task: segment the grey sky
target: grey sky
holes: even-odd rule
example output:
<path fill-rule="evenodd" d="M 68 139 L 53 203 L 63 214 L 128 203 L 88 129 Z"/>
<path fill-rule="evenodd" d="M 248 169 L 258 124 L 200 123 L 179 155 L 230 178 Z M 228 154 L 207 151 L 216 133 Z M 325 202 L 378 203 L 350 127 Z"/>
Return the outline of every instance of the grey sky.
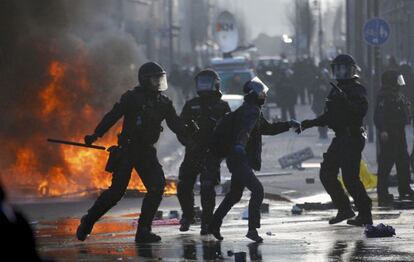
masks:
<path fill-rule="evenodd" d="M 239 14 L 246 19 L 246 24 L 249 30 L 250 37 L 255 38 L 259 33 L 264 32 L 270 35 L 279 35 L 286 32 L 290 32 L 291 28 L 288 19 L 288 13 L 291 13 L 291 4 L 294 0 L 226 0 L 222 1 L 217 1 L 219 6 L 227 9 L 231 12 L 236 14 L 236 17 L 239 17 Z"/>
<path fill-rule="evenodd" d="M 259 34 L 263 32 L 271 36 L 278 35 L 285 33 L 291 34 L 293 30 L 288 17 L 293 14 L 293 6 L 294 0 L 216 0 L 217 5 L 230 11 L 236 14 L 242 13 L 246 21 L 250 38 L 254 39 Z M 322 5 L 323 9 L 333 7 L 343 2 L 345 0 L 322 0 Z"/>

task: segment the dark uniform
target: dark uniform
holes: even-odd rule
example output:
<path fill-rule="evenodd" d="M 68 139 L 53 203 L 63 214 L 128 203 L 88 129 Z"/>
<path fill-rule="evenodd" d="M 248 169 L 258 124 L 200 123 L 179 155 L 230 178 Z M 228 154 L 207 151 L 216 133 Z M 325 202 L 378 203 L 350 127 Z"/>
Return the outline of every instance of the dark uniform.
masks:
<path fill-rule="evenodd" d="M 289 119 L 296 119 L 295 104 L 296 104 L 297 96 L 296 91 L 294 87 L 292 79 L 293 71 L 287 68 L 281 68 L 278 75 L 277 84 L 275 84 L 277 99 L 277 104 L 281 109 L 281 121 L 286 121 L 289 120 L 287 116 L 289 112 Z"/>
<path fill-rule="evenodd" d="M 414 193 L 410 186 L 410 164 L 405 131 L 405 126 L 408 122 L 408 118 L 407 101 L 405 97 L 399 90 L 396 84 L 384 83 L 378 95 L 374 118 L 375 124 L 380 135 L 379 145 L 378 166 L 378 182 L 377 189 L 379 205 L 386 205 L 392 203 L 392 199 L 388 192 L 388 183 L 389 175 L 394 164 L 396 165 L 398 180 L 398 191 L 401 198 L 414 197 Z M 395 71 L 391 71 L 391 73 L 397 77 L 399 73 Z M 388 70 L 384 75 L 390 72 Z"/>
<path fill-rule="evenodd" d="M 405 86 L 401 91 L 406 97 L 410 103 L 409 111 L 410 121 L 412 121 L 412 125 L 414 128 L 414 122 L 412 118 L 413 117 L 414 109 L 414 73 L 413 73 L 411 65 L 405 63 L 400 66 L 399 70 L 403 76 L 405 81 Z M 410 162 L 411 172 L 413 172 L 414 174 L 414 143 L 410 154 Z"/>
<path fill-rule="evenodd" d="M 355 205 L 359 212 L 358 217 L 354 220 L 348 220 L 348 223 L 353 225 L 372 224 L 371 207 L 371 199 L 369 198 L 363 185 L 359 178 L 361 153 L 365 145 L 365 134 L 362 126 L 368 107 L 367 96 L 365 88 L 359 83 L 352 73 L 348 79 L 338 79 L 338 89 L 333 87 L 326 100 L 325 112 L 320 116 L 313 120 L 304 120 L 302 123 L 302 130 L 315 126 L 327 126 L 335 131 L 335 136 L 327 151 L 323 156 L 323 160 L 320 171 L 320 179 L 325 189 L 330 196 L 334 205 L 338 210 L 338 215 L 334 218 L 330 220 L 330 224 L 334 224 L 354 216 L 348 196 L 345 193 L 337 177 L 340 169 L 341 169 L 345 187 L 354 200 Z M 337 60 L 346 62 L 350 56 L 340 54 L 339 59 L 335 59 L 333 63 Z"/>
<path fill-rule="evenodd" d="M 253 170 L 260 170 L 261 166 L 262 135 L 275 135 L 289 130 L 292 124 L 289 122 L 269 123 L 263 116 L 261 110 L 261 103 L 258 103 L 257 95 L 253 92 L 244 92 L 249 94 L 245 96 L 245 103 L 234 112 L 234 120 L 233 147 L 226 159 L 229 170 L 232 174 L 230 191 L 226 195 L 223 201 L 214 213 L 210 228 L 211 233 L 219 240 L 223 239 L 219 232 L 223 219 L 232 207 L 240 201 L 244 189 L 247 188 L 251 191 L 251 196 L 248 210 L 249 214 L 248 223 L 249 231 L 246 236 L 257 242 L 261 242 L 262 238 L 258 234 L 256 229 L 260 227 L 260 207 L 262 203 L 264 195 L 263 187 L 261 183 L 255 175 Z M 252 81 L 245 83 L 245 88 L 249 85 Z"/>
<path fill-rule="evenodd" d="M 152 221 L 162 199 L 165 185 L 165 179 L 162 167 L 157 158 L 157 153 L 154 145 L 158 140 L 162 131 L 161 121 L 166 120 L 168 126 L 172 131 L 181 136 L 185 136 L 185 127 L 176 113 L 171 100 L 157 91 L 150 90 L 141 86 L 137 86 L 133 90 L 127 91 L 107 114 L 103 118 L 96 128 L 94 135 L 85 137 L 86 143 L 91 143 L 98 137 L 102 137 L 119 119 L 124 118 L 121 133 L 118 140 L 119 148 L 116 158 L 116 163 L 112 177 L 111 186 L 100 195 L 88 212 L 82 219 L 77 234 L 79 240 L 84 240 L 91 231 L 94 223 L 118 202 L 124 194 L 130 180 L 132 168 L 137 171 L 147 191 L 143 200 L 136 238 L 137 243 L 142 240 L 139 236 L 145 236 L 143 242 L 160 241 L 159 237 L 151 233 L 151 227 Z"/>
<path fill-rule="evenodd" d="M 221 95 L 217 94 L 196 97 L 186 102 L 180 116 L 184 123 L 191 125 L 191 121 L 195 121 L 199 128 L 199 132 L 185 142 L 186 148 L 184 160 L 180 166 L 178 187 L 177 194 L 183 213 L 182 217 L 187 228 L 194 218 L 194 196 L 193 189 L 198 174 L 200 174 L 202 215 L 202 229 L 206 230 L 214 210 L 215 206 L 215 191 L 214 187 L 220 183 L 220 164 L 222 160 L 208 152 L 208 145 L 211 135 L 216 124 L 227 112 L 230 112 L 230 108 L 227 102 L 221 100 Z"/>
<path fill-rule="evenodd" d="M 314 115 L 319 116 L 324 113 L 325 104 L 325 100 L 328 95 L 330 90 L 330 86 L 328 81 L 327 80 L 329 77 L 329 71 L 325 69 L 322 69 L 315 79 L 313 95 L 313 101 L 311 109 L 316 114 Z M 328 128 L 325 126 L 321 127 L 318 127 L 319 137 L 321 139 L 327 139 L 328 137 Z"/>

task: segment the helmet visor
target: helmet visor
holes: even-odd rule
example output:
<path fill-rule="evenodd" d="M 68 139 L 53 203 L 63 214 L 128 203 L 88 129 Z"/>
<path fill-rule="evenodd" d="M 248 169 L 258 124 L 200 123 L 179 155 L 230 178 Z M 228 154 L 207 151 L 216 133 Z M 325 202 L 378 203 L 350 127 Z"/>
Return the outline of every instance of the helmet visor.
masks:
<path fill-rule="evenodd" d="M 166 74 L 161 74 L 159 75 L 151 76 L 149 79 L 150 84 L 152 89 L 155 91 L 164 91 L 168 89 L 168 86 Z"/>
<path fill-rule="evenodd" d="M 404 86 L 406 85 L 403 75 L 400 74 L 397 78 L 397 85 L 400 86 Z"/>
<path fill-rule="evenodd" d="M 333 64 L 332 66 L 332 70 L 333 78 L 337 80 L 340 80 L 349 79 L 353 78 L 356 72 L 355 71 L 355 67 L 353 66 L 342 64 Z"/>
<path fill-rule="evenodd" d="M 215 78 L 211 76 L 198 76 L 196 79 L 196 88 L 197 92 L 204 92 L 215 91 L 216 78 Z"/>
<path fill-rule="evenodd" d="M 266 95 L 269 89 L 266 84 L 264 84 L 257 76 L 252 79 L 250 85 L 251 83 L 251 89 L 259 95 L 260 93 L 264 93 Z"/>

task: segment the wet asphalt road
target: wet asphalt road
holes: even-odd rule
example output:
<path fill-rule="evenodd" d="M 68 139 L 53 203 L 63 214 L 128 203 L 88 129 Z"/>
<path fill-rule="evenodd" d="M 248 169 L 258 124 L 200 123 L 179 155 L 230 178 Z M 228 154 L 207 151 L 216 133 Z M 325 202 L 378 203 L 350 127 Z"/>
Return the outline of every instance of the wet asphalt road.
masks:
<path fill-rule="evenodd" d="M 270 206 L 269 213 L 263 214 L 260 232 L 264 239 L 264 244 L 255 244 L 244 237 L 247 229 L 247 221 L 242 219 L 241 215 L 247 206 L 248 192 L 241 202 L 231 210 L 222 228 L 223 242 L 215 241 L 212 236 L 202 238 L 199 234 L 199 225 L 193 225 L 189 232 L 179 232 L 176 220 L 166 220 L 174 225 L 154 225 L 152 230 L 163 237 L 162 242 L 154 244 L 136 245 L 134 240 L 137 212 L 141 198 L 125 198 L 101 220 L 96 224 L 91 236 L 84 242 L 77 241 L 74 235 L 80 216 L 92 202 L 92 199 L 72 201 L 46 201 L 21 204 L 17 205 L 29 217 L 36 234 L 39 252 L 42 256 L 60 261 L 212 261 L 216 260 L 235 261 L 235 256 L 246 256 L 246 261 L 414 261 L 414 239 L 413 218 L 414 210 L 387 210 L 375 208 L 374 213 L 375 223 L 385 223 L 395 227 L 397 235 L 391 238 L 367 239 L 363 233 L 363 228 L 349 226 L 344 223 L 332 226 L 326 221 L 335 214 L 335 210 L 315 211 L 305 211 L 300 215 L 291 215 L 292 203 L 265 200 Z M 164 212 L 164 217 L 167 218 L 169 210 L 178 210 L 178 200 L 173 196 L 164 198 L 161 208 Z"/>
<path fill-rule="evenodd" d="M 240 217 L 247 206 L 248 192 L 244 196 L 243 201 L 232 209 L 223 224 L 222 233 L 225 239 L 219 242 L 210 237 L 200 237 L 199 232 L 199 225 L 192 226 L 189 232 L 181 233 L 178 229 L 177 221 L 167 221 L 174 225 L 153 225 L 153 231 L 163 237 L 162 243 L 136 246 L 134 239 L 138 214 L 142 198 L 124 198 L 102 219 L 96 224 L 91 236 L 84 242 L 80 242 L 75 239 L 75 232 L 80 218 L 92 204 L 95 199 L 44 199 L 14 203 L 26 215 L 34 228 L 38 244 L 38 249 L 41 255 L 59 261 L 210 261 L 218 260 L 235 261 L 234 253 L 251 261 L 414 261 L 414 210 L 390 210 L 374 208 L 374 224 L 382 223 L 392 225 L 396 230 L 396 237 L 368 239 L 363 234 L 364 229 L 349 226 L 344 223 L 332 226 L 328 224 L 328 219 L 335 214 L 335 210 L 313 211 L 305 211 L 300 215 L 291 215 L 291 209 L 294 203 L 313 202 L 324 202 L 329 200 L 319 180 L 317 167 L 308 168 L 302 171 L 280 168 L 277 159 L 283 155 L 311 146 L 316 158 L 306 161 L 313 165 L 320 162 L 322 154 L 329 145 L 330 140 L 318 140 L 316 128 L 298 136 L 292 132 L 273 137 L 264 137 L 263 160 L 263 172 L 286 173 L 290 174 L 259 178 L 263 184 L 268 197 L 280 196 L 293 202 L 288 202 L 265 200 L 270 206 L 269 213 L 262 215 L 262 226 L 259 232 L 264 238 L 264 244 L 254 244 L 245 237 L 248 222 Z M 168 140 L 169 136 L 164 136 L 171 146 L 162 148 L 179 148 L 178 153 L 160 151 L 159 155 L 167 175 L 176 175 L 182 154 L 175 139 Z M 376 172 L 375 144 L 367 144 L 363 153 L 364 159 L 372 172 Z M 176 196 L 164 197 L 160 208 L 167 218 L 169 210 L 180 210 Z M 299 110 L 300 119 L 312 117 L 310 110 Z M 411 128 L 408 133 L 409 145 L 413 140 Z M 308 184 L 305 179 L 315 179 L 314 183 Z M 375 207 L 376 193 L 372 192 Z M 396 194 L 396 187 L 390 191 Z M 218 197 L 217 204 L 221 201 L 222 197 Z M 223 168 L 225 178 L 227 169 Z"/>

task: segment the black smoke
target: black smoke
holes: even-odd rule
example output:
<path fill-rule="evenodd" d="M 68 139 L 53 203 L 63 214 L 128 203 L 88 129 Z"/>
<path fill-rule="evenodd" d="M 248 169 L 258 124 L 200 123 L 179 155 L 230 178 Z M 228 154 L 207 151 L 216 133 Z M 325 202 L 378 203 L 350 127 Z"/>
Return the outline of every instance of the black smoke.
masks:
<path fill-rule="evenodd" d="M 33 170 L 40 174 L 47 174 L 50 168 L 66 165 L 56 147 L 48 145 L 45 141 L 46 137 L 81 138 L 84 134 L 91 132 L 99 119 L 89 119 L 100 115 L 111 107 L 117 97 L 136 84 L 136 68 L 145 61 L 145 57 L 133 36 L 123 30 L 123 21 L 124 17 L 121 0 L 1 0 L 0 5 L 0 138 L 3 142 L 0 153 L 0 175 L 5 184 L 10 180 L 24 174 L 15 174 L 10 171 L 12 166 L 16 164 L 19 149 L 26 148 L 32 151 L 36 160 L 33 164 Z M 65 106 L 56 106 L 45 116 L 41 114 L 45 105 L 40 95 L 52 80 L 49 70 L 52 61 L 57 61 L 65 67 L 65 75 L 60 89 L 54 93 Z M 87 80 L 89 88 L 83 88 L 80 75 Z M 84 113 L 89 107 L 94 114 Z"/>

